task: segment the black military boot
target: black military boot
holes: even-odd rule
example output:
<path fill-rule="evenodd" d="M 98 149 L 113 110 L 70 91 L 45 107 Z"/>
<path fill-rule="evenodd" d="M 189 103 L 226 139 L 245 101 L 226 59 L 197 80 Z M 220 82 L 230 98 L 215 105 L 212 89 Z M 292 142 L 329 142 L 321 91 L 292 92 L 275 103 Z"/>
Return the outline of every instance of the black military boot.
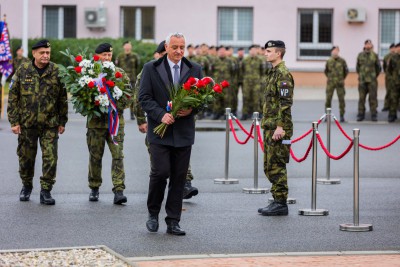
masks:
<path fill-rule="evenodd" d="M 340 121 L 341 123 L 345 122 L 345 120 L 344 115 L 340 115 Z"/>
<path fill-rule="evenodd" d="M 29 187 L 24 185 L 22 188 L 21 192 L 20 193 L 20 201 L 29 201 L 32 190 L 32 187 Z"/>
<path fill-rule="evenodd" d="M 99 197 L 99 189 L 97 188 L 93 188 L 95 189 L 91 189 L 91 191 L 89 195 L 89 201 L 95 202 L 98 201 Z"/>
<path fill-rule="evenodd" d="M 377 116 L 377 114 L 372 114 L 371 116 L 371 120 L 375 122 L 378 121 Z"/>
<path fill-rule="evenodd" d="M 197 188 L 192 186 L 191 183 L 191 181 L 186 181 L 184 188 L 183 195 L 183 199 L 189 199 L 198 194 L 198 190 Z"/>
<path fill-rule="evenodd" d="M 130 114 L 130 118 L 131 120 L 135 120 L 135 116 L 134 112 L 131 112 Z"/>
<path fill-rule="evenodd" d="M 265 208 L 261 210 L 261 215 L 266 216 L 275 216 L 288 215 L 288 207 L 286 203 L 286 201 L 278 202 L 279 201 L 275 201 Z"/>
<path fill-rule="evenodd" d="M 391 123 L 396 121 L 397 117 L 397 115 L 389 115 L 388 118 L 388 122 L 390 122 Z"/>
<path fill-rule="evenodd" d="M 121 203 L 126 203 L 127 201 L 127 197 L 123 195 L 123 191 L 115 191 L 114 194 L 114 202 L 112 203 L 119 205 L 123 204 Z"/>
<path fill-rule="evenodd" d="M 53 199 L 49 190 L 42 189 L 40 193 L 40 203 L 42 204 L 49 205 L 53 205 L 55 204 L 55 200 Z"/>
<path fill-rule="evenodd" d="M 365 118 L 365 114 L 363 113 L 359 113 L 357 116 L 357 121 L 363 121 Z"/>

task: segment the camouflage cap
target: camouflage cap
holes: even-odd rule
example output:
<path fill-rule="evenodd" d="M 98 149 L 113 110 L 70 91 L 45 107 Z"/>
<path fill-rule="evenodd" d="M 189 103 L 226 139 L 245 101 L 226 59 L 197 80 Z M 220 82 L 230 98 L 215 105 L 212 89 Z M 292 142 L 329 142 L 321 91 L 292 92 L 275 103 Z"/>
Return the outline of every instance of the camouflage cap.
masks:
<path fill-rule="evenodd" d="M 112 52 L 113 50 L 112 45 L 108 43 L 104 43 L 100 44 L 95 50 L 95 53 L 100 54 L 106 52 Z"/>
<path fill-rule="evenodd" d="M 285 43 L 283 41 L 277 40 L 271 40 L 269 41 L 265 44 L 265 48 L 285 48 Z"/>
<path fill-rule="evenodd" d="M 49 41 L 46 39 L 42 39 L 44 40 L 41 40 L 36 43 L 31 47 L 33 51 L 34 50 L 40 48 L 50 48 L 50 46 L 51 46 Z"/>

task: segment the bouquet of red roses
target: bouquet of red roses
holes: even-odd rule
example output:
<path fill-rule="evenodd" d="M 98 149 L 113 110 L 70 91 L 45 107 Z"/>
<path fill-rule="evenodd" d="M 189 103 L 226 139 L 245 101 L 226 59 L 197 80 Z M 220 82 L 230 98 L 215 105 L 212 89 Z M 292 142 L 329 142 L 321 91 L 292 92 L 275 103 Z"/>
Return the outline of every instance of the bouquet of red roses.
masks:
<path fill-rule="evenodd" d="M 170 99 L 172 100 L 167 102 L 166 110 L 172 114 L 174 118 L 177 118 L 177 114 L 179 110 L 192 108 L 193 109 L 201 109 L 205 107 L 210 103 L 217 97 L 221 95 L 223 91 L 223 89 L 229 87 L 229 83 L 225 80 L 220 83 L 215 83 L 211 77 L 205 77 L 201 79 L 191 77 L 180 87 L 173 87 L 170 91 Z M 162 123 L 154 128 L 154 133 L 158 134 L 162 139 L 169 125 Z"/>

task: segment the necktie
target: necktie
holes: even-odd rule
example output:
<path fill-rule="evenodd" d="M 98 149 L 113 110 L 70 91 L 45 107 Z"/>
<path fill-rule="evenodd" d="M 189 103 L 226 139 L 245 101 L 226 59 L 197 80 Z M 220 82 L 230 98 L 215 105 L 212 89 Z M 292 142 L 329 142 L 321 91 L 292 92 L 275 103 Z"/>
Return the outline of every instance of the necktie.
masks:
<path fill-rule="evenodd" d="M 174 80 L 173 78 L 174 82 L 174 86 L 175 85 L 179 84 L 180 74 L 179 70 L 179 66 L 176 64 L 173 66 L 174 70 L 174 78 L 173 76 Z"/>

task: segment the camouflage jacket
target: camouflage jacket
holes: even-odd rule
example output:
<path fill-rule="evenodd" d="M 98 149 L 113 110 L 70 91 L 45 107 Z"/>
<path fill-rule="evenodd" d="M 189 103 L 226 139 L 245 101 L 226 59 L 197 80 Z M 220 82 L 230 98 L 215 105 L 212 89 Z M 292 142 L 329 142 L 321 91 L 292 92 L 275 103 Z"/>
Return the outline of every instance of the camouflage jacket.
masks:
<path fill-rule="evenodd" d="M 393 82 L 397 87 L 400 83 L 400 54 L 394 54 L 391 58 L 388 66 L 387 71 L 391 77 Z"/>
<path fill-rule="evenodd" d="M 260 79 L 264 72 L 263 63 L 264 63 L 262 59 L 257 56 L 251 57 L 253 56 L 249 56 L 244 59 L 243 64 L 243 72 L 244 80 L 249 80 Z"/>
<path fill-rule="evenodd" d="M 386 76 L 385 77 L 386 79 L 390 79 L 393 77 L 389 74 L 388 69 L 388 67 L 390 63 L 391 59 L 395 54 L 396 53 L 389 53 L 385 55 L 383 61 L 383 71 L 384 71 Z"/>
<path fill-rule="evenodd" d="M 122 98 L 117 101 L 117 108 L 119 119 L 119 121 L 120 127 L 124 127 L 125 123 L 123 114 L 123 110 L 130 107 L 131 104 L 133 100 L 133 92 L 132 87 L 130 83 L 130 81 L 125 71 L 120 68 L 116 68 L 116 71 L 121 72 L 123 76 L 123 80 L 125 85 L 125 92 L 127 92 L 132 97 L 126 98 Z M 108 115 L 103 113 L 101 117 L 92 117 L 91 120 L 87 120 L 87 128 L 99 128 L 104 129 L 108 128 Z"/>
<path fill-rule="evenodd" d="M 21 64 L 31 61 L 28 58 L 24 57 L 19 58 L 15 57 L 13 60 L 13 68 L 15 73 Z"/>
<path fill-rule="evenodd" d="M 346 61 L 342 58 L 340 57 L 334 58 L 336 57 L 330 57 L 326 63 L 324 72 L 328 79 L 328 82 L 344 82 L 344 80 L 349 72 Z"/>
<path fill-rule="evenodd" d="M 213 66 L 213 72 L 212 70 L 213 75 L 213 79 L 217 82 L 222 82 L 220 81 L 226 80 L 232 84 L 232 78 L 235 72 L 235 64 L 229 57 L 221 58 L 218 57 L 215 62 Z"/>
<path fill-rule="evenodd" d="M 246 58 L 239 58 L 238 56 L 237 61 L 237 65 L 238 63 L 237 70 L 238 84 L 242 84 L 243 83 L 244 75 L 244 59 Z"/>
<path fill-rule="evenodd" d="M 141 77 L 142 75 L 142 71 L 138 74 L 134 88 L 133 98 L 134 108 L 134 113 L 137 119 L 137 125 L 139 126 L 145 123 L 147 123 L 146 116 L 145 112 L 143 111 L 139 102 L 138 99 L 140 84 Z"/>
<path fill-rule="evenodd" d="M 285 139 L 291 137 L 293 133 L 293 126 L 291 112 L 291 107 L 293 103 L 294 83 L 293 77 L 285 65 L 284 60 L 270 70 L 268 74 L 263 79 L 262 85 L 264 97 L 262 127 L 266 130 L 275 130 L 277 126 L 281 126 L 285 131 Z"/>
<path fill-rule="evenodd" d="M 139 70 L 140 60 L 139 56 L 135 53 L 131 52 L 133 53 L 127 54 L 123 53 L 119 54 L 115 62 L 116 65 L 124 70 L 127 74 L 133 86 L 134 82 L 135 83 Z"/>
<path fill-rule="evenodd" d="M 187 57 L 189 60 L 199 64 L 200 65 L 201 65 L 203 73 L 204 74 L 207 76 L 209 75 L 210 69 L 210 64 L 209 60 L 206 56 L 198 55 L 197 56 Z"/>
<path fill-rule="evenodd" d="M 33 128 L 37 127 L 50 128 L 61 126 L 65 126 L 68 120 L 67 114 L 68 112 L 67 93 L 58 76 L 59 72 L 58 66 L 51 61 L 41 77 L 31 61 L 22 64 L 11 79 L 7 113 L 8 119 L 12 127 L 18 125 L 25 128 Z"/>
<path fill-rule="evenodd" d="M 359 76 L 359 81 L 362 82 L 372 82 L 376 80 L 378 76 L 381 71 L 381 67 L 378 56 L 374 51 L 367 52 L 364 51 L 358 54 L 357 61 L 356 70 Z"/>

